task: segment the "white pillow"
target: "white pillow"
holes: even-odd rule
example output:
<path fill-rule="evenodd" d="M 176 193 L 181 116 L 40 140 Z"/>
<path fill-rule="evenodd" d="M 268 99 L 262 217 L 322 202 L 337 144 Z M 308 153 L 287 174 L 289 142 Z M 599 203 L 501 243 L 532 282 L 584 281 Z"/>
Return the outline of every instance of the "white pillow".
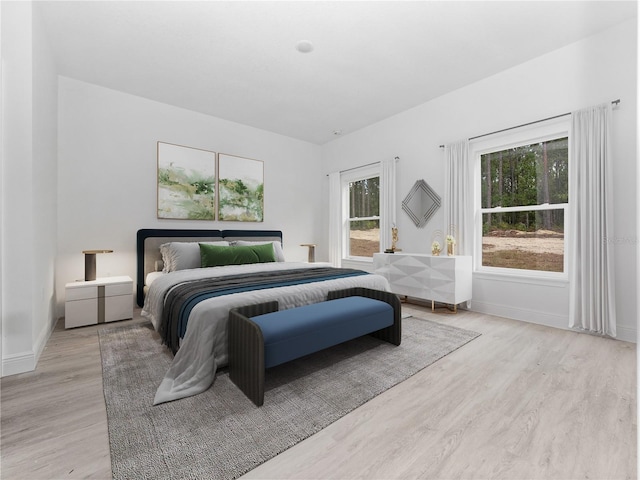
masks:
<path fill-rule="evenodd" d="M 229 241 L 215 241 L 211 242 L 171 242 L 160 245 L 160 251 L 162 255 L 164 264 L 163 273 L 167 273 L 180 270 L 197 268 L 201 268 L 201 260 L 199 243 L 203 243 L 224 246 L 229 246 Z"/>
<path fill-rule="evenodd" d="M 233 245 L 242 246 L 257 245 L 261 245 L 270 243 L 273 245 L 275 258 L 277 262 L 284 262 L 285 260 L 281 242 L 277 241 L 248 241 L 238 240 L 233 242 Z"/>
<path fill-rule="evenodd" d="M 155 280 L 163 275 L 163 273 L 159 271 L 155 271 L 147 274 L 145 282 L 145 284 L 147 287 L 151 285 Z"/>

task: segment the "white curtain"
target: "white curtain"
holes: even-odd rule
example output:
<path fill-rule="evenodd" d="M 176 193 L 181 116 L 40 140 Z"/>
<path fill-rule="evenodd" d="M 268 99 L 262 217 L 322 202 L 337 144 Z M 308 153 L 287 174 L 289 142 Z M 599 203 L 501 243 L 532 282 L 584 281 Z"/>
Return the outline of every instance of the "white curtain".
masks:
<path fill-rule="evenodd" d="M 570 239 L 569 250 L 570 282 L 570 328 L 576 328 L 603 335 L 616 336 L 616 321 L 613 267 L 613 255 L 611 237 L 613 233 L 612 223 L 613 217 L 610 136 L 611 103 L 573 112 L 570 139 L 570 174 L 569 181 Z"/>
<path fill-rule="evenodd" d="M 445 169 L 444 206 L 444 235 L 453 235 L 456 241 L 456 254 L 463 255 L 472 255 L 473 251 L 473 196 L 472 181 L 473 169 L 468 158 L 469 143 L 467 139 L 445 146 Z M 442 249 L 446 249 L 444 243 Z"/>
<path fill-rule="evenodd" d="M 330 263 L 337 267 L 341 266 L 341 260 L 342 254 L 341 250 L 342 228 L 342 203 L 341 180 L 339 172 L 329 173 L 329 227 L 328 231 L 329 259 Z"/>
<path fill-rule="evenodd" d="M 381 241 L 383 249 L 391 247 L 392 239 L 391 228 L 396 225 L 396 159 L 389 159 L 381 161 L 380 194 L 380 213 L 381 219 L 380 221 Z"/>
<path fill-rule="evenodd" d="M 379 171 L 376 163 L 366 166 L 373 176 L 380 175 L 380 219 L 381 241 L 384 248 L 390 248 L 392 239 L 391 229 L 396 223 L 396 159 L 388 159 L 379 163 Z M 342 255 L 343 227 L 343 210 L 348 207 L 343 205 L 342 178 L 341 172 L 329 173 L 329 261 L 335 266 L 341 266 Z"/>

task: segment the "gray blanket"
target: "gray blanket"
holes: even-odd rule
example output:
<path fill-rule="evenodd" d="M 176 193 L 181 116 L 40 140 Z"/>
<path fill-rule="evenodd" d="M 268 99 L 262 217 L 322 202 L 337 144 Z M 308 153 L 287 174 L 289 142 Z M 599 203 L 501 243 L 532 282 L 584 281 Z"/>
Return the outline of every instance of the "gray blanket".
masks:
<path fill-rule="evenodd" d="M 322 268 L 294 269 L 275 272 L 257 272 L 249 274 L 229 275 L 221 277 L 209 278 L 195 280 L 181 284 L 170 290 L 165 299 L 161 323 L 158 330 L 164 342 L 175 354 L 179 348 L 180 338 L 184 337 L 186 330 L 190 312 L 199 302 L 213 297 L 247 291 L 280 287 L 368 274 L 361 270 L 327 267 Z"/>

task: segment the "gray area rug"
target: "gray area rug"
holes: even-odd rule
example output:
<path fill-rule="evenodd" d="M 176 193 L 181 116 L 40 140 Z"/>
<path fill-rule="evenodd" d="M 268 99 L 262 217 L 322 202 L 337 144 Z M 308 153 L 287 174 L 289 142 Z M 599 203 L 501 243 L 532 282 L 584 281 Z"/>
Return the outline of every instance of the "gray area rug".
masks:
<path fill-rule="evenodd" d="M 196 396 L 152 407 L 155 391 L 169 366 L 172 356 L 148 323 L 100 330 L 104 393 L 106 404 L 113 479 L 229 479 L 236 478 L 322 429 L 364 403 L 477 337 L 477 333 L 418 318 L 405 318 L 403 322 L 402 344 L 398 347 L 367 336 L 268 370 L 266 376 L 264 405 L 258 408 L 230 381 L 226 370 L 219 371 L 212 388 Z"/>

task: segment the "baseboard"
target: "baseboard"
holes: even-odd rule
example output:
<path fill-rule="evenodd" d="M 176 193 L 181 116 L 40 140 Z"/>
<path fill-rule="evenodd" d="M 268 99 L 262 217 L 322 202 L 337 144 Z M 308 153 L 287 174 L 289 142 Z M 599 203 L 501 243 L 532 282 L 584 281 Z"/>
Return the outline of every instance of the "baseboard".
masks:
<path fill-rule="evenodd" d="M 634 328 L 625 326 L 617 325 L 617 339 L 620 340 L 629 342 L 633 343 L 637 343 L 638 338 L 637 337 L 637 328 Z"/>
<path fill-rule="evenodd" d="M 497 316 L 560 329 L 565 330 L 578 331 L 568 327 L 569 320 L 566 316 L 519 308 L 511 306 L 507 306 L 478 302 L 472 299 L 470 310 L 480 313 Z M 617 340 L 637 343 L 637 330 L 634 328 L 617 325 Z"/>
<path fill-rule="evenodd" d="M 55 327 L 57 320 L 51 322 L 47 328 L 42 329 L 41 333 L 38 338 L 34 346 L 34 350 L 10 355 L 2 358 L 2 377 L 29 372 L 35 370 L 38 361 Z"/>
<path fill-rule="evenodd" d="M 32 351 L 13 354 L 7 356 L 2 359 L 2 377 L 28 372 L 35 370 L 36 364 L 36 354 Z"/>
<path fill-rule="evenodd" d="M 509 306 L 479 302 L 472 299 L 470 307 L 471 311 L 508 318 L 551 327 L 567 329 L 568 320 L 567 316 L 550 313 L 541 312 L 537 310 L 533 310 Z"/>
<path fill-rule="evenodd" d="M 39 360 L 40 356 L 44 350 L 49 339 L 59 319 L 50 319 L 49 323 L 48 328 L 43 328 L 36 342 L 34 347 L 35 355 L 35 363 L 34 368 Z"/>

